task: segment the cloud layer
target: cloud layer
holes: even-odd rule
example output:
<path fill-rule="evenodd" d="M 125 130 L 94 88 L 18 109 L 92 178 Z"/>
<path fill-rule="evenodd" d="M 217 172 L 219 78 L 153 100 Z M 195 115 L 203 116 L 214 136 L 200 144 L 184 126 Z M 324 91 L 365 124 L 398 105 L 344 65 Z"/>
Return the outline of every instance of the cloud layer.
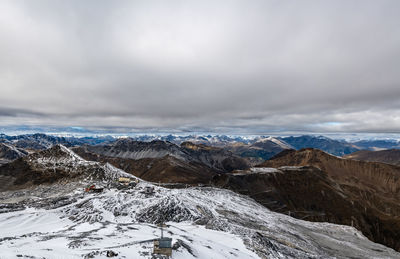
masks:
<path fill-rule="evenodd" d="M 364 1 L 217 1 L 61 1 L 18 1 L 0 1 L 0 126 L 23 125 L 77 126 L 93 128 L 157 129 L 227 131 L 266 133 L 271 131 L 368 132 L 400 132 L 400 18 L 400 1 Z"/>

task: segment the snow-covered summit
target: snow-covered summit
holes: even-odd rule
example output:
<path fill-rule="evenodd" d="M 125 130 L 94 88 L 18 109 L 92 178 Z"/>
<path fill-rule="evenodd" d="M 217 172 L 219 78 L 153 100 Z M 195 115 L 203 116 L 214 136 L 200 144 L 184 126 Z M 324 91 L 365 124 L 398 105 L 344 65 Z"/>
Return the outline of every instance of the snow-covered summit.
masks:
<path fill-rule="evenodd" d="M 280 148 L 285 149 L 294 149 L 294 147 L 285 142 L 284 141 L 274 137 L 270 136 L 266 137 L 258 137 L 254 139 L 254 143 L 252 144 L 263 143 L 273 143 L 280 147 Z"/>

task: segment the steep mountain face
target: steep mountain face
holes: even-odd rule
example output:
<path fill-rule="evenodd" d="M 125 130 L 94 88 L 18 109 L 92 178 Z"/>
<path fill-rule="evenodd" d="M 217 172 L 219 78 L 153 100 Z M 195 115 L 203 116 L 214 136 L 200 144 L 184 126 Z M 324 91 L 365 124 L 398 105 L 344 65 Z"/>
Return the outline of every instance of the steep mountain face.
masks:
<path fill-rule="evenodd" d="M 294 136 L 281 138 L 280 139 L 292 146 L 296 149 L 310 148 L 314 148 L 319 149 L 334 155 L 340 156 L 354 152 L 360 150 L 356 146 L 350 143 L 330 139 L 326 137 L 320 136 L 317 137 L 313 136 L 303 135 L 305 136 L 293 137 Z"/>
<path fill-rule="evenodd" d="M 374 162 L 378 162 L 396 165 L 400 166 L 400 150 L 398 149 L 392 149 L 388 150 L 375 151 L 363 150 L 359 151 L 343 156 L 343 158 L 357 160 Z"/>
<path fill-rule="evenodd" d="M 313 149 L 305 149 L 298 151 L 288 150 L 263 163 L 259 167 L 267 167 L 280 168 L 284 166 L 296 166 L 288 169 L 295 170 L 299 166 L 312 166 L 318 169 L 320 177 L 310 177 L 306 174 L 299 174 L 298 179 L 291 181 L 292 186 L 286 190 L 281 190 L 277 193 L 284 195 L 290 190 L 291 196 L 288 200 L 282 199 L 276 199 L 287 207 L 286 211 L 291 210 L 311 210 L 311 214 L 316 213 L 322 214 L 318 217 L 306 216 L 309 220 L 326 221 L 342 224 L 353 225 L 360 230 L 372 240 L 400 250 L 400 208 L 400 167 L 381 163 L 367 162 L 338 158 L 321 151 Z M 272 185 L 279 190 L 280 182 L 273 182 Z M 330 210 L 327 206 L 331 206 L 335 211 Z M 301 200 L 295 200 L 296 194 Z M 309 188 L 310 183 L 314 185 Z"/>
<path fill-rule="evenodd" d="M 200 144 L 194 144 L 190 142 L 185 142 L 181 144 L 181 148 L 193 159 L 206 165 L 211 168 L 216 169 L 222 172 L 229 172 L 233 170 L 240 169 L 246 169 L 250 167 L 247 161 L 235 155 L 231 152 L 220 148 L 208 146 Z"/>
<path fill-rule="evenodd" d="M 64 146 L 57 145 L 49 149 L 40 152 L 34 153 L 1 166 L 0 167 L 0 192 L 6 190 L 21 189 L 42 184 L 49 184 L 64 181 L 68 182 L 72 180 L 77 181 L 85 179 L 89 180 L 92 179 L 104 180 L 114 178 L 118 175 L 128 177 L 134 177 L 108 164 L 102 165 L 96 162 L 89 162 L 83 159 Z"/>
<path fill-rule="evenodd" d="M 0 143 L 0 165 L 4 163 L 7 163 L 14 160 L 27 155 L 29 153 L 23 149 L 17 148 L 10 144 L 2 143 Z"/>

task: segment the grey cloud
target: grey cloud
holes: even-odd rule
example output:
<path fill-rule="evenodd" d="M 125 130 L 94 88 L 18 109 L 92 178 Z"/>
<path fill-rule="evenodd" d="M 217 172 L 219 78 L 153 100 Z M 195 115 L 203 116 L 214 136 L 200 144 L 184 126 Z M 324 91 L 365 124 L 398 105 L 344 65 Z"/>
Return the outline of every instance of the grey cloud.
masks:
<path fill-rule="evenodd" d="M 377 132 L 400 131 L 400 47 L 399 19 L 400 3 L 396 1 L 316 1 L 283 2 L 279 1 L 172 1 L 166 3 L 162 1 L 1 1 L 0 6 L 0 83 L 1 87 L 0 104 L 11 109 L 0 111 L 0 120 L 3 125 L 50 125 L 104 128 L 190 130 L 262 132 L 285 130 L 330 132 L 337 131 Z"/>
<path fill-rule="evenodd" d="M 46 116 L 45 114 L 32 111 L 27 109 L 27 110 L 15 108 L 11 108 L 3 107 L 0 106 L 0 117 L 9 117 L 28 116 Z"/>

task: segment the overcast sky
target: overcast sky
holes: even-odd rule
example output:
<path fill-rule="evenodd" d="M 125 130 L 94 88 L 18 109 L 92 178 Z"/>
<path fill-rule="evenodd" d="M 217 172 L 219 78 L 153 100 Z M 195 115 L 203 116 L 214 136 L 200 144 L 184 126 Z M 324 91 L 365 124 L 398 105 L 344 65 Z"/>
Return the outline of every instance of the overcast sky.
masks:
<path fill-rule="evenodd" d="M 400 1 L 371 0 L 301 1 L 121 1 L 39 1 L 1 0 L 0 5 L 0 127 L 21 125 L 42 126 L 78 126 L 88 128 L 111 128 L 127 130 L 159 130 L 263 133 L 285 131 L 336 132 L 400 132 Z"/>

